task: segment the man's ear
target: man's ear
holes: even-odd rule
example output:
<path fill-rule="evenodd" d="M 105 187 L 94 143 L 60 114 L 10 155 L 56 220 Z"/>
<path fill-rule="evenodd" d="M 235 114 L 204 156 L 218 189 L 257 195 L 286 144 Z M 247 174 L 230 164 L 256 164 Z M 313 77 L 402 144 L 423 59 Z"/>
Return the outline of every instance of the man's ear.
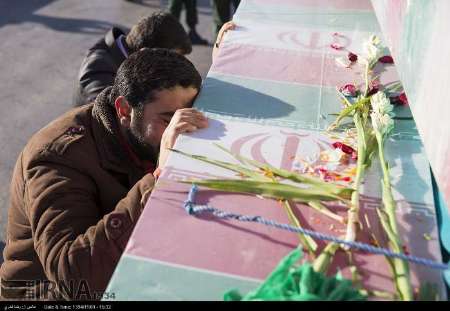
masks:
<path fill-rule="evenodd" d="M 117 116 L 120 123 L 123 127 L 127 128 L 130 126 L 131 120 L 131 116 L 132 108 L 130 104 L 128 102 L 123 96 L 118 96 L 120 97 L 117 97 L 114 103 L 116 111 Z"/>

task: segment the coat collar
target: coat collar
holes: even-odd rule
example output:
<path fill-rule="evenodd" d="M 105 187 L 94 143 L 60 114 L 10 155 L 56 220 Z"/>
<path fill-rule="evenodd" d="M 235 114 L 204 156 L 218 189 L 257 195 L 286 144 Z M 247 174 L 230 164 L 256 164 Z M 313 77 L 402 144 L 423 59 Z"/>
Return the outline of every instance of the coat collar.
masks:
<path fill-rule="evenodd" d="M 94 120 L 93 133 L 96 144 L 101 166 L 105 169 L 119 173 L 128 175 L 130 184 L 133 185 L 147 173 L 141 168 L 134 164 L 133 160 L 129 156 L 118 138 L 120 134 L 119 126 L 115 115 L 114 110 L 110 104 L 110 95 L 111 87 L 108 87 L 98 95 L 94 103 L 92 114 Z"/>

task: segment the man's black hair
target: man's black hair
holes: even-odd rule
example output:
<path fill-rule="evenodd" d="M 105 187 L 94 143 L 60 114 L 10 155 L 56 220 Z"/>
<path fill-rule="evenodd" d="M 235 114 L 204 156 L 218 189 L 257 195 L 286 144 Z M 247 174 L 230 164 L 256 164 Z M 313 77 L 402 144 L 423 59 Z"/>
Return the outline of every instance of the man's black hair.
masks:
<path fill-rule="evenodd" d="M 200 90 L 202 80 L 200 75 L 192 63 L 184 56 L 167 49 L 154 48 L 152 49 L 144 49 L 134 53 L 127 58 L 121 65 L 118 70 L 111 93 L 111 104 L 114 105 L 115 99 L 119 96 L 124 96 L 132 107 L 141 107 L 146 103 L 151 102 L 154 98 L 154 92 L 179 86 L 186 88 L 193 87 Z"/>
<path fill-rule="evenodd" d="M 167 12 L 156 12 L 150 16 L 143 18 L 133 27 L 126 37 L 126 41 L 128 46 L 133 53 L 143 48 L 156 48 L 179 49 L 184 54 L 189 54 L 192 50 L 192 45 L 189 37 L 180 22 L 171 14 Z"/>

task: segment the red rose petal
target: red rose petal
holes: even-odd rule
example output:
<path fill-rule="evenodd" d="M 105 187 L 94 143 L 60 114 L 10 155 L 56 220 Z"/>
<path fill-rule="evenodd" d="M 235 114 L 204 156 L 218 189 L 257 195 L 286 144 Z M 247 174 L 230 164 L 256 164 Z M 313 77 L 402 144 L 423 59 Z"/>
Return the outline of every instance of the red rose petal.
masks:
<path fill-rule="evenodd" d="M 347 145 L 343 144 L 342 144 L 341 148 L 342 152 L 343 152 L 347 154 L 352 154 L 354 151 L 355 150 L 351 147 Z"/>
<path fill-rule="evenodd" d="M 358 57 L 357 55 L 351 52 L 348 53 L 348 58 L 352 63 L 357 61 Z"/>
<path fill-rule="evenodd" d="M 356 87 L 352 84 L 347 84 L 345 85 L 339 89 L 345 96 L 356 96 L 357 91 Z"/>
<path fill-rule="evenodd" d="M 329 181 L 333 181 L 334 179 L 333 175 L 325 168 L 321 167 L 317 168 L 316 168 L 315 172 L 325 181 L 327 182 Z"/>
<path fill-rule="evenodd" d="M 405 93 L 403 92 L 398 96 L 390 97 L 391 103 L 396 106 L 400 105 L 404 106 L 408 105 L 408 100 Z"/>
<path fill-rule="evenodd" d="M 408 100 L 406 95 L 404 92 L 400 94 L 399 97 L 400 102 L 404 105 L 408 105 Z"/>
<path fill-rule="evenodd" d="M 345 144 L 341 142 L 335 142 L 331 145 L 336 149 L 339 149 L 343 152 L 347 154 L 352 155 L 352 159 L 353 157 L 353 153 L 356 153 L 356 150 L 352 148 L 352 147 Z"/>
<path fill-rule="evenodd" d="M 384 56 L 383 56 L 378 59 L 379 62 L 384 63 L 390 64 L 394 63 L 394 61 L 392 57 L 388 55 Z"/>
<path fill-rule="evenodd" d="M 379 88 L 381 84 L 379 80 L 377 79 L 370 81 L 370 86 L 371 88 L 375 87 L 379 89 Z"/>
<path fill-rule="evenodd" d="M 335 43 L 331 44 L 330 43 L 330 47 L 336 50 L 341 50 L 343 47 Z"/>
<path fill-rule="evenodd" d="M 379 91 L 379 87 L 378 86 L 374 86 L 370 88 L 368 94 L 367 92 L 367 96 L 369 96 L 373 95 Z"/>
<path fill-rule="evenodd" d="M 328 173 L 328 170 L 322 167 L 318 167 L 320 168 L 317 168 L 317 170 L 319 173 L 323 173 L 324 174 Z"/>
<path fill-rule="evenodd" d="M 342 143 L 340 142 L 335 142 L 331 145 L 336 149 L 336 148 L 340 148 L 340 147 Z"/>

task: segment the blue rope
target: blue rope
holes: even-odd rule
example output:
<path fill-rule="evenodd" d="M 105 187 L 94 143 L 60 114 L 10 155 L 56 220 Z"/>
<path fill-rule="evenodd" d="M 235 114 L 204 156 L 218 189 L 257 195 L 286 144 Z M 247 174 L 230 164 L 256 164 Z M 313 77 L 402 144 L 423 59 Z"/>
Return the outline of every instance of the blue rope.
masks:
<path fill-rule="evenodd" d="M 393 252 L 390 249 L 375 247 L 369 244 L 358 242 L 348 241 L 329 235 L 306 229 L 291 226 L 291 225 L 279 223 L 259 216 L 248 216 L 225 212 L 207 205 L 195 205 L 195 196 L 198 190 L 197 186 L 193 184 L 188 194 L 188 198 L 184 205 L 185 210 L 191 215 L 198 215 L 204 213 L 208 213 L 223 219 L 233 219 L 245 222 L 254 222 L 262 224 L 291 232 L 304 234 L 320 240 L 324 240 L 346 245 L 352 248 L 356 248 L 367 252 L 401 259 L 407 261 L 426 266 L 434 269 L 445 270 L 449 269 L 448 265 L 424 258 Z"/>

